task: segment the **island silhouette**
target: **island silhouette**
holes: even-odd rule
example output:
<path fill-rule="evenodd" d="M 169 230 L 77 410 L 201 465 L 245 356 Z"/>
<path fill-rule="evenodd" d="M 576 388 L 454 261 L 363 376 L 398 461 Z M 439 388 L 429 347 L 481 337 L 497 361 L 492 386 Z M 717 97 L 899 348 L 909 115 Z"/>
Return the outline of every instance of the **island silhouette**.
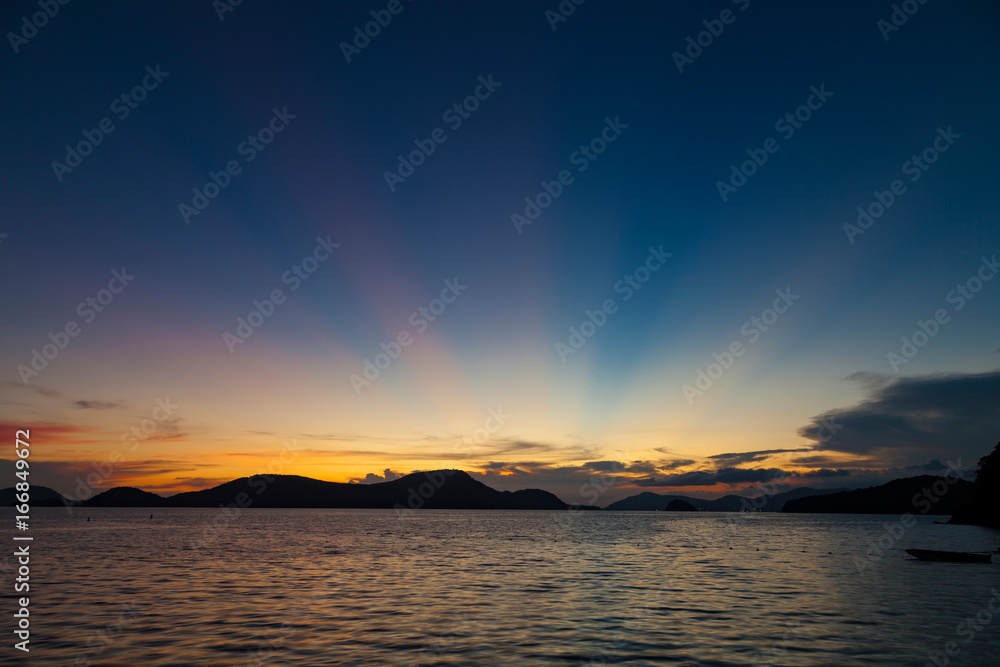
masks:
<path fill-rule="evenodd" d="M 665 509 L 665 511 L 680 511 L 695 512 L 699 509 L 687 501 L 680 499 L 674 499 L 669 503 Z"/>
<path fill-rule="evenodd" d="M 594 510 L 602 509 L 593 505 L 568 504 L 551 492 L 538 489 L 498 491 L 461 470 L 447 469 L 411 473 L 394 480 L 369 484 L 330 482 L 294 475 L 257 475 L 236 479 L 211 488 L 163 496 L 134 487 L 117 486 L 85 499 L 68 498 L 48 487 L 31 485 L 31 503 L 36 506 L 166 508 L 188 508 L 225 506 L 268 508 L 362 508 L 410 511 L 421 509 Z M 799 487 L 780 493 L 747 497 L 731 494 L 713 500 L 643 492 L 609 504 L 605 511 L 702 511 L 719 512 L 752 511 L 799 513 L 922 514 L 953 515 L 949 523 L 977 525 L 1000 528 L 1000 442 L 990 454 L 979 459 L 975 482 L 967 481 L 951 470 L 944 476 L 926 475 L 897 479 L 878 486 L 852 490 Z M 0 506 L 16 505 L 14 487 L 0 489 Z"/>
<path fill-rule="evenodd" d="M 572 507 L 576 509 L 598 509 L 592 506 L 569 505 L 550 492 L 534 489 L 499 492 L 460 470 L 435 470 L 410 474 L 394 480 L 370 484 L 331 482 L 294 475 L 257 475 L 236 479 L 208 489 L 180 493 L 167 497 L 132 487 L 115 487 L 83 501 L 68 499 L 67 504 L 89 507 L 168 507 L 187 508 L 228 506 L 266 508 L 359 508 L 409 510 L 432 509 L 568 510 Z"/>

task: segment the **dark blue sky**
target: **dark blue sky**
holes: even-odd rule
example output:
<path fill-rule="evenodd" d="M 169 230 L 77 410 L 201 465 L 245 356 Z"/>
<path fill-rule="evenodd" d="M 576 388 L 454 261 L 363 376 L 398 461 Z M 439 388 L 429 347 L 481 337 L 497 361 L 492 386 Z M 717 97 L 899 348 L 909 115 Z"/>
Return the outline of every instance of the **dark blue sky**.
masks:
<path fill-rule="evenodd" d="M 419 444 L 422 438 L 462 439 L 498 404 L 518 413 L 465 467 L 542 474 L 615 457 L 645 462 L 653 476 L 719 452 L 814 446 L 796 432 L 821 413 L 871 397 L 872 386 L 843 379 L 854 372 L 913 378 L 996 369 L 999 282 L 989 283 L 960 312 L 946 297 L 1000 247 L 997 208 L 1000 12 L 992 2 L 926 2 L 885 40 L 877 21 L 890 19 L 891 3 L 765 3 L 758 0 L 686 4 L 585 2 L 553 31 L 544 13 L 558 2 L 460 3 L 409 2 L 348 64 L 339 45 L 386 3 L 242 3 L 221 20 L 209 1 L 180 3 L 69 3 L 14 52 L 8 34 L 2 72 L 0 275 L 3 281 L 0 366 L 7 375 L 4 422 L 31 419 L 93 429 L 94 436 L 53 453 L 53 462 L 98 458 L 109 446 L 102 439 L 135 420 L 155 395 L 188 396 L 183 435 L 149 449 L 150 460 L 186 461 L 201 446 L 217 454 L 213 470 L 160 466 L 161 475 L 223 478 L 260 458 L 270 445 L 241 446 L 249 433 L 330 435 L 300 471 L 331 479 L 452 460 Z M 123 265 L 139 277 L 42 372 L 25 384 L 18 369 Z M 470 287 L 375 383 L 358 393 L 351 379 L 442 290 L 443 281 L 457 277 Z M 768 308 L 785 287 L 801 297 L 711 388 L 691 401 L 684 390 L 733 342 L 749 343 L 740 326 Z M 950 446 L 944 437 L 934 444 L 851 447 L 827 465 L 883 469 L 944 457 Z M 288 303 L 231 354 L 222 337 L 275 288 L 286 288 Z M 952 318 L 896 375 L 888 355 L 941 307 Z M 883 216 L 851 244 L 843 227 L 897 178 L 907 187 Z M 532 224 L 517 232 L 510 217 L 567 168 L 575 180 Z M 384 174 L 438 127 L 448 136 L 415 172 L 390 192 Z M 188 225 L 177 209 L 232 159 L 242 170 Z M 51 166 L 107 116 L 116 128 L 60 183 Z M 620 307 L 584 346 L 563 360 L 557 346 L 609 297 Z M 770 137 L 780 148 L 724 202 L 716 185 Z M 342 246 L 297 291 L 281 277 L 328 235 Z M 735 19 L 681 73 L 672 56 L 725 10 Z M 646 261 L 651 245 L 673 255 L 627 303 L 614 286 Z M 933 144 L 940 127 L 960 136 L 915 183 L 902 170 L 904 162 Z M 170 73 L 122 120 L 110 105 L 155 67 Z M 271 120 L 275 108 L 295 116 L 250 163 L 237 147 Z M 571 156 L 604 129 L 607 118 L 628 126 L 582 173 Z M 48 403 L 29 387 L 120 405 L 96 417 Z M 476 91 L 481 76 L 500 84 L 455 130 L 441 114 Z M 813 86 L 833 93 L 789 138 L 774 123 L 807 102 Z M 36 2 L 8 2 L 0 12 L 5 33 L 22 30 L 22 17 L 39 11 Z M 978 431 L 960 446 L 984 452 L 992 442 Z M 767 465 L 797 465 L 788 456 Z"/>

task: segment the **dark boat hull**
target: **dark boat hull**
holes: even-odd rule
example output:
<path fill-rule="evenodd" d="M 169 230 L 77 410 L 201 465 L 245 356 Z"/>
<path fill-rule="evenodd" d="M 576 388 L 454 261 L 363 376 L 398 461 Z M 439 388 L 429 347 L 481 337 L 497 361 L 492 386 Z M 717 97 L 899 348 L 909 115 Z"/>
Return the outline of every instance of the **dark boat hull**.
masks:
<path fill-rule="evenodd" d="M 944 562 L 991 563 L 991 554 L 981 553 L 955 552 L 917 549 L 906 549 L 905 552 L 920 560 Z"/>

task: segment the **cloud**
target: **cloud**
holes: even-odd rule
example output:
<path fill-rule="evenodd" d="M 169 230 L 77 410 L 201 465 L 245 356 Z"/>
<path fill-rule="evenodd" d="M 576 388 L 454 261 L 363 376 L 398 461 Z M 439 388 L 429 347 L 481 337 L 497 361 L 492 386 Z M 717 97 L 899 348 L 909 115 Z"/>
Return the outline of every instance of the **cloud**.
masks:
<path fill-rule="evenodd" d="M 847 376 L 845 380 L 857 382 L 864 386 L 868 391 L 874 391 L 882 388 L 891 382 L 894 378 L 885 374 L 862 371 L 858 371 Z"/>
<path fill-rule="evenodd" d="M 735 467 L 742 464 L 759 462 L 773 457 L 773 455 L 788 452 L 803 452 L 812 451 L 812 448 L 801 448 L 797 449 L 779 449 L 763 450 L 739 453 L 727 453 L 712 455 L 707 458 L 712 460 L 720 467 Z"/>
<path fill-rule="evenodd" d="M 784 470 L 777 468 L 747 468 L 726 467 L 715 470 L 702 470 L 636 480 L 635 486 L 646 488 L 653 487 L 690 487 L 722 485 L 732 487 L 740 485 L 765 483 L 777 480 L 799 479 L 801 480 L 842 478 L 855 476 L 859 471 L 855 469 L 843 468 L 822 468 L 805 472 Z M 886 480 L 901 476 L 897 470 L 895 475 L 888 476 Z M 866 471 L 884 475 L 886 471 Z M 944 467 L 940 465 L 935 471 Z"/>
<path fill-rule="evenodd" d="M 79 400 L 72 402 L 76 407 L 81 409 L 100 410 L 107 410 L 117 408 L 123 404 L 119 401 L 114 402 L 100 401 Z"/>
<path fill-rule="evenodd" d="M 44 387 L 34 384 L 26 386 L 18 382 L 7 382 L 7 386 L 31 392 L 53 400 L 68 400 L 66 396 L 57 390 L 44 388 Z"/>
<path fill-rule="evenodd" d="M 886 466 L 904 466 L 930 458 L 976 460 L 997 440 L 1000 421 L 1000 370 L 974 374 L 946 374 L 895 379 L 882 384 L 870 384 L 866 398 L 854 406 L 831 410 L 812 418 L 811 423 L 798 431 L 801 436 L 816 442 L 815 451 L 838 452 L 867 457 L 876 464 Z M 830 438 L 830 423 L 838 427 Z"/>
<path fill-rule="evenodd" d="M 827 464 L 831 467 L 822 467 L 805 472 L 793 473 L 792 476 L 805 480 L 832 479 L 850 477 L 850 488 L 858 488 L 881 485 L 898 478 L 931 475 L 941 476 L 949 473 L 949 466 L 936 458 L 921 464 L 884 468 L 874 468 L 862 461 L 839 461 L 831 457 L 816 456 L 797 459 L 793 463 L 813 466 Z M 959 476 L 971 480 L 974 475 L 974 462 L 962 461 L 966 468 L 959 471 Z M 809 486 L 815 486 L 810 482 Z"/>
<path fill-rule="evenodd" d="M 512 491 L 529 488 L 540 488 L 553 493 L 568 503 L 604 505 L 630 494 L 625 487 L 631 487 L 637 473 L 629 471 L 645 470 L 650 462 L 638 461 L 627 463 L 612 461 L 591 461 L 582 465 L 562 465 L 532 461 L 490 461 L 465 469 L 475 478 L 496 489 Z"/>
<path fill-rule="evenodd" d="M 354 434 L 338 433 L 298 433 L 293 436 L 297 438 L 352 442 L 359 441 L 375 441 L 380 442 L 385 439 L 375 436 Z M 268 434 L 267 432 L 253 431 L 249 431 L 252 433 L 261 433 Z"/>
<path fill-rule="evenodd" d="M 13 382 L 7 382 L 4 386 L 27 391 L 42 396 L 51 400 L 61 401 L 81 409 L 105 410 L 112 409 L 124 406 L 124 401 L 80 400 L 74 400 L 58 390 L 46 388 L 35 384 L 25 386 L 21 383 Z"/>
<path fill-rule="evenodd" d="M 643 488 L 648 487 L 691 486 L 700 486 L 704 484 L 713 484 L 710 471 L 693 471 L 693 472 L 667 476 L 659 478 L 651 477 L 634 481 L 634 486 Z"/>
<path fill-rule="evenodd" d="M 619 462 L 615 461 L 594 461 L 585 463 L 584 467 L 592 470 L 603 471 L 616 471 L 621 469 L 623 465 Z"/>
<path fill-rule="evenodd" d="M 689 459 L 674 459 L 672 460 L 662 461 L 657 464 L 657 467 L 661 470 L 672 470 L 677 468 L 686 467 L 694 464 L 696 461 Z"/>
<path fill-rule="evenodd" d="M 482 472 L 472 474 L 488 485 L 503 490 L 539 488 L 554 492 L 567 502 L 606 505 L 613 501 L 636 493 L 636 488 L 733 487 L 782 479 L 820 479 L 851 476 L 852 471 L 835 472 L 832 468 L 808 476 L 775 468 L 741 468 L 733 466 L 685 472 L 670 471 L 696 463 L 688 458 L 663 461 L 590 461 L 580 465 L 559 465 L 530 461 L 491 461 L 478 467 Z M 733 491 L 725 488 L 722 493 Z"/>
<path fill-rule="evenodd" d="M 371 484 L 392 481 L 404 475 L 401 473 L 395 472 L 388 468 L 386 468 L 381 476 L 375 473 L 369 473 L 363 478 L 351 478 L 350 482 L 354 483 Z"/>
<path fill-rule="evenodd" d="M 676 487 L 730 485 L 769 481 L 776 478 L 780 478 L 794 474 L 775 468 L 748 468 L 725 467 L 715 470 L 703 470 L 671 474 L 658 478 L 654 477 L 637 481 L 635 486 L 646 487 Z"/>
<path fill-rule="evenodd" d="M 99 428 L 92 426 L 81 426 L 59 422 L 8 422 L 0 421 L 0 433 L 13 433 L 19 430 L 28 430 L 30 434 L 30 440 L 44 442 L 49 445 L 58 444 L 90 444 L 102 441 L 92 439 L 92 434 L 99 432 Z"/>
<path fill-rule="evenodd" d="M 157 422 L 156 431 L 147 436 L 144 432 L 139 438 L 139 442 L 151 442 L 186 439 L 192 434 L 184 430 L 181 425 L 183 418 L 177 417 L 172 418 Z"/>
<path fill-rule="evenodd" d="M 842 461 L 840 457 L 820 454 L 818 455 L 812 455 L 793 458 L 790 462 L 794 465 L 808 467 L 812 467 L 832 465 L 839 465 L 863 467 L 867 465 L 865 461 L 849 462 Z"/>
<path fill-rule="evenodd" d="M 844 477 L 852 475 L 855 471 L 849 469 L 839 468 L 837 469 L 822 468 L 797 474 L 795 475 L 804 478 L 829 478 Z"/>
<path fill-rule="evenodd" d="M 211 463 L 196 463 L 167 459 L 151 459 L 113 463 L 105 456 L 92 461 L 81 460 L 33 461 L 31 465 L 31 484 L 49 487 L 70 498 L 85 497 L 116 486 L 135 486 L 146 490 L 173 489 L 185 485 L 172 479 L 169 484 L 156 487 L 146 485 L 146 480 L 152 477 L 169 475 L 174 476 L 183 473 L 189 474 L 200 469 L 216 467 Z M 8 459 L 0 459 L 0 479 L 14 479 L 15 461 Z M 184 480 L 193 478 L 179 478 Z"/>
<path fill-rule="evenodd" d="M 436 461 L 443 467 L 447 467 L 443 462 L 455 462 L 454 468 L 470 467 L 479 468 L 486 462 L 503 458 L 515 458 L 544 455 L 549 458 L 576 461 L 601 456 L 597 447 L 591 448 L 580 445 L 559 445 L 513 438 L 495 438 L 482 443 L 468 442 L 459 437 L 426 438 L 440 443 L 441 447 L 429 447 L 424 443 L 397 439 L 381 441 L 387 446 L 382 449 L 347 449 L 327 448 L 302 450 L 318 454 L 335 454 L 343 456 L 364 457 L 383 459 L 390 456 L 396 459 Z"/>
<path fill-rule="evenodd" d="M 484 442 L 485 446 L 489 447 L 493 456 L 510 454 L 533 453 L 549 453 L 554 451 L 558 448 L 552 445 L 536 442 L 520 440 L 501 440 Z"/>

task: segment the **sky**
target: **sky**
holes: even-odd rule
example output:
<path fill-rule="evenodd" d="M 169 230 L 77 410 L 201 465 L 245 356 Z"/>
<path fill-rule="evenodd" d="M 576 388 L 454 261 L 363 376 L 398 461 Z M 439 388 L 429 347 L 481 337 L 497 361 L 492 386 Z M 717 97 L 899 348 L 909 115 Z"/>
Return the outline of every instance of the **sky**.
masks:
<path fill-rule="evenodd" d="M 500 489 L 545 488 L 568 501 L 603 505 L 644 490 L 714 497 L 783 479 L 785 484 L 849 489 L 977 460 L 1000 438 L 1000 287 L 998 202 L 1000 11 L 993 2 L 884 3 L 766 3 L 750 0 L 691 3 L 455 2 L 239 3 L 200 2 L 69 4 L 47 17 L 37 2 L 4 2 L 0 142 L 0 422 L 5 433 L 31 429 L 33 481 L 79 499 L 121 484 L 169 495 L 264 471 L 370 484 L 421 469 L 459 468 Z"/>

